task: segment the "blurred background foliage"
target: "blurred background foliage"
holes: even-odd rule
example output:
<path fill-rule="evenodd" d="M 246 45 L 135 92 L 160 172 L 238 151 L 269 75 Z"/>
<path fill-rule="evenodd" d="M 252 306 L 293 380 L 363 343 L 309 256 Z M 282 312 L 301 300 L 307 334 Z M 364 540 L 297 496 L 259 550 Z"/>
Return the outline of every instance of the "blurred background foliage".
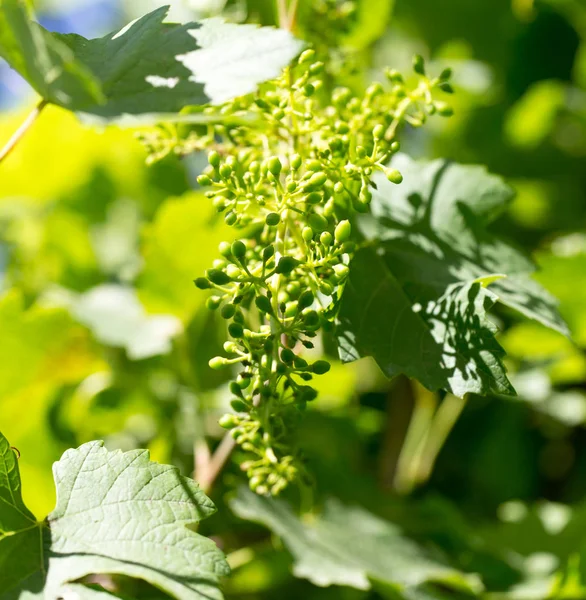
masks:
<path fill-rule="evenodd" d="M 318 43 L 334 43 L 372 79 L 381 79 L 384 65 L 406 70 L 415 51 L 431 59 L 430 71 L 450 65 L 454 72 L 456 116 L 405 134 L 406 150 L 413 155 L 484 164 L 513 184 L 518 196 L 493 228 L 533 255 L 540 267 L 537 278 L 558 298 L 574 342 L 502 310 L 496 316 L 518 398 L 439 398 L 402 379 L 388 383 L 370 362 L 337 365 L 318 382 L 321 392 L 301 431 L 301 441 L 316 479 L 315 502 L 332 496 L 347 504 L 357 504 L 399 525 L 410 537 L 444 553 L 456 567 L 480 573 L 496 598 L 586 598 L 586 137 L 586 4 L 579 0 L 359 0 L 355 20 L 345 32 L 321 22 L 302 0 L 298 28 Z M 145 151 L 130 131 L 111 128 L 101 131 L 85 128 L 62 110 L 51 107 L 0 170 L 0 411 L 2 431 L 20 451 L 26 503 L 41 517 L 53 507 L 51 465 L 66 448 L 102 438 L 110 448 L 149 447 L 154 460 L 178 464 L 186 475 L 193 472 L 193 442 L 205 435 L 213 446 L 222 436 L 216 421 L 229 402 L 223 377 L 206 366 L 222 342 L 221 324 L 204 309 L 204 296 L 191 283 L 215 259 L 218 242 L 231 236 L 194 184 L 203 157 L 168 158 L 147 167 Z M 321 588 L 292 577 L 290 553 L 261 528 L 239 520 L 229 509 L 229 497 L 242 478 L 233 464 L 211 494 L 221 511 L 203 527 L 228 553 L 235 572 L 226 587 L 229 598 L 397 598 L 381 584 L 368 592 L 342 587 Z M 156 0 L 37 0 L 34 4 L 42 24 L 53 30 L 98 36 L 163 3 Z M 231 19 L 274 23 L 272 1 L 177 0 L 171 8 L 175 19 L 191 19 L 222 13 Z M 0 143 L 5 142 L 34 102 L 25 84 L 3 63 L 0 68 Z M 457 597 L 424 590 L 410 598 Z M 347 81 L 360 86 L 362 75 L 349 71 Z"/>

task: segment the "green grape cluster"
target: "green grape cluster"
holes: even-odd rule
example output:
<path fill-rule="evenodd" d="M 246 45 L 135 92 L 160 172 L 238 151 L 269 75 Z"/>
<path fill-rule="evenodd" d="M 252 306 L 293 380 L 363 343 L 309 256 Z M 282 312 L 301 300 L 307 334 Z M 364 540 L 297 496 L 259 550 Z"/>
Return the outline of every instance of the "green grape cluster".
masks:
<path fill-rule="evenodd" d="M 230 386 L 233 412 L 219 421 L 249 456 L 241 465 L 248 474 L 251 488 L 259 494 L 279 494 L 290 482 L 308 477 L 292 436 L 301 414 L 317 394 L 310 381 L 331 369 L 327 361 L 308 358 L 319 341 L 319 331 L 333 332 L 342 289 L 348 277 L 350 263 L 357 246 L 351 223 L 354 214 L 369 211 L 373 175 L 381 170 L 392 183 L 399 184 L 403 176 L 388 165 L 390 157 L 400 149 L 396 131 L 403 121 L 419 127 L 430 114 L 450 115 L 449 105 L 435 98 L 436 90 L 450 91 L 448 69 L 436 78 L 427 78 L 422 58 L 416 57 L 413 65 L 418 81 L 411 87 L 397 71 L 387 71 L 388 86 L 373 83 L 361 96 L 344 87 L 328 92 L 323 80 L 324 64 L 315 60 L 314 50 L 307 50 L 277 80 L 263 87 L 255 96 L 236 100 L 220 109 L 222 114 L 244 117 L 236 122 L 213 125 L 214 148 L 209 154 L 209 165 L 197 180 L 227 224 L 242 232 L 239 240 L 220 244 L 218 260 L 195 282 L 198 288 L 213 291 L 206 304 L 226 320 L 229 339 L 224 345 L 225 354 L 209 361 L 213 369 L 232 367 L 237 374 Z"/>

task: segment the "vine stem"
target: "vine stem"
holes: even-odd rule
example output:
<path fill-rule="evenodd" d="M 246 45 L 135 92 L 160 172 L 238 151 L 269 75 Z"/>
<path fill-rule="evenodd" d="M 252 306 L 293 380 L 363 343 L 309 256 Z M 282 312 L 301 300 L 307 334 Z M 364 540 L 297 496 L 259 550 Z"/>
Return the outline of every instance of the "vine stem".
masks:
<path fill-rule="evenodd" d="M 224 436 L 219 445 L 210 458 L 202 472 L 196 474 L 198 482 L 204 492 L 208 495 L 216 479 L 226 463 L 232 452 L 235 446 L 235 442 L 228 431 Z"/>
<path fill-rule="evenodd" d="M 48 104 L 48 100 L 42 99 L 37 105 L 7 142 L 0 152 L 0 163 L 8 157 L 18 144 L 40 115 L 43 110 Z"/>

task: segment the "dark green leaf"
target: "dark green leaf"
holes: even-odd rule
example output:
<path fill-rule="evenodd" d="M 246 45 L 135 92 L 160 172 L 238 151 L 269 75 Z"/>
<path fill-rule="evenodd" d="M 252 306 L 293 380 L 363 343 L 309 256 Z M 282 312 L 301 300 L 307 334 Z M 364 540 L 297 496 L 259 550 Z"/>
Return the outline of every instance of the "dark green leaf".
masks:
<path fill-rule="evenodd" d="M 485 313 L 497 300 L 554 329 L 566 333 L 566 326 L 557 314 L 555 300 L 531 278 L 532 264 L 518 251 L 487 232 L 486 227 L 512 198 L 512 189 L 480 167 L 463 166 L 441 161 L 417 163 L 402 155 L 392 165 L 403 173 L 404 183 L 395 187 L 383 177 L 376 178 L 378 189 L 373 191 L 372 213 L 375 218 L 363 223 L 363 232 L 374 244 L 358 252 L 351 266 L 349 281 L 343 295 L 340 316 L 339 343 L 343 359 L 350 360 L 370 354 L 388 376 L 404 373 L 418 379 L 430 389 L 446 389 L 460 396 L 468 392 L 514 394 L 501 361 L 504 352 L 494 338 L 495 329 Z"/>
<path fill-rule="evenodd" d="M 483 586 L 475 575 L 468 575 L 448 566 L 402 535 L 397 527 L 360 508 L 347 507 L 334 500 L 328 502 L 324 511 L 320 516 L 307 522 L 300 520 L 285 502 L 256 495 L 242 487 L 230 506 L 239 517 L 263 524 L 282 539 L 294 557 L 294 574 L 319 586 L 342 585 L 364 590 L 370 589 L 373 581 L 391 585 L 395 590 L 406 591 L 428 582 L 441 583 L 450 588 L 466 590 L 475 593 Z"/>

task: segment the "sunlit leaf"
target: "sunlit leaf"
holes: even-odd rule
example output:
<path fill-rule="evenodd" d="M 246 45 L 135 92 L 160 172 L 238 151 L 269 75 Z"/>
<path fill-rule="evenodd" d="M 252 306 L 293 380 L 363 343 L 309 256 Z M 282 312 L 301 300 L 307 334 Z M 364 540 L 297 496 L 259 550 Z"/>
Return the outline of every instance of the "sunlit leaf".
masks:
<path fill-rule="evenodd" d="M 44 522 L 37 522 L 22 501 L 20 477 L 16 455 L 5 438 L 0 435 L 0 502 L 0 587 L 2 600 L 21 598 L 41 598 L 54 600 L 63 597 L 68 584 L 91 574 L 120 574 L 143 579 L 180 600 L 222 599 L 219 578 L 229 572 L 222 554 L 213 542 L 195 533 L 191 527 L 215 511 L 215 507 L 194 481 L 180 476 L 176 468 L 150 462 L 147 451 L 109 452 L 98 442 L 88 443 L 76 450 L 68 450 L 53 468 L 58 497 L 57 505 Z"/>

